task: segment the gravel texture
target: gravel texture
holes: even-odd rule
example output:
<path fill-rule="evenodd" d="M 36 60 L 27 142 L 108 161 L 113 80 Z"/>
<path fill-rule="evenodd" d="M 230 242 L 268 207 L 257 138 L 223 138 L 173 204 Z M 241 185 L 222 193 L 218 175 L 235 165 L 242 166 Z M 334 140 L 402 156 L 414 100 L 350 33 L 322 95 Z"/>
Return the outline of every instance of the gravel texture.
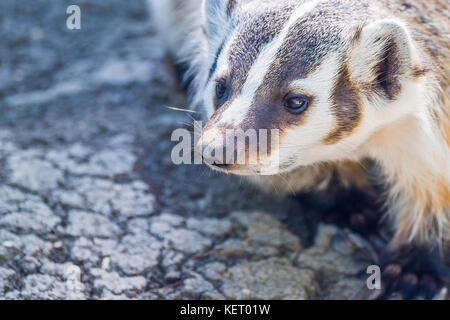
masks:
<path fill-rule="evenodd" d="M 172 130 L 193 122 L 185 113 L 169 110 L 166 105 L 185 106 L 186 102 L 174 79 L 172 70 L 156 38 L 143 0 L 124 1 L 120 0 L 80 1 L 23 0 L 0 2 L 0 103 L 2 112 L 0 118 L 0 298 L 11 299 L 316 299 L 352 298 L 365 286 L 365 279 L 356 276 L 371 263 L 358 249 L 363 241 L 355 235 L 331 225 L 318 224 L 312 211 L 296 199 L 263 194 L 236 178 L 218 175 L 198 166 L 174 166 L 170 159 Z M 82 12 L 82 30 L 66 30 L 66 7 L 71 4 L 79 4 Z"/>

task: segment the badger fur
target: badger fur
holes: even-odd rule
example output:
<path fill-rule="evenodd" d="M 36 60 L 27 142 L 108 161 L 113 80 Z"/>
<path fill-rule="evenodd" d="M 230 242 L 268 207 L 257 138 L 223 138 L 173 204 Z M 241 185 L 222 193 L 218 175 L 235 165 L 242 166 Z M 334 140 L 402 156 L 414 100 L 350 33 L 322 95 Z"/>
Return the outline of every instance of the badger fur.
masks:
<path fill-rule="evenodd" d="M 287 192 L 324 188 L 336 174 L 345 186 L 351 185 L 362 188 L 368 184 L 366 168 L 361 164 L 368 158 L 381 168 L 381 178 L 388 192 L 387 213 L 396 232 L 390 246 L 394 248 L 410 243 L 446 245 L 450 239 L 450 110 L 449 102 L 450 42 L 450 16 L 446 0 L 340 0 L 270 0 L 148 0 L 168 50 L 180 61 L 190 63 L 192 105 L 202 110 L 208 122 L 203 131 L 203 144 L 224 144 L 222 137 L 224 128 L 279 128 L 281 133 L 279 149 L 276 153 L 280 159 L 282 170 L 278 175 L 258 176 L 259 166 L 232 166 L 222 167 L 211 165 L 213 169 L 228 173 L 244 175 L 263 188 Z M 286 98 L 290 93 L 306 99 L 309 106 L 300 114 L 292 114 L 284 108 Z M 226 98 L 217 98 L 217 86 L 220 91 L 226 92 Z"/>

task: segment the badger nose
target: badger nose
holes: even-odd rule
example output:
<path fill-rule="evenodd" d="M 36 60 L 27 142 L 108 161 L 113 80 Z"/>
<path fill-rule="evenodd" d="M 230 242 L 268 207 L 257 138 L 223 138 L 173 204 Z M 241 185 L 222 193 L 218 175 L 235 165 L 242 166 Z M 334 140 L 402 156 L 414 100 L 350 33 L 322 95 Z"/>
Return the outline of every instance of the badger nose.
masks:
<path fill-rule="evenodd" d="M 231 167 L 234 163 L 235 156 L 236 152 L 236 146 L 233 139 L 227 139 L 226 135 L 220 132 L 213 135 L 209 134 L 203 135 L 199 142 L 198 140 L 197 150 L 202 153 L 203 162 L 209 165 L 219 168 L 223 169 Z"/>
<path fill-rule="evenodd" d="M 213 166 L 220 168 L 226 168 L 232 165 L 226 155 L 227 153 L 227 144 L 207 144 L 201 146 L 202 154 L 203 158 L 205 162 Z"/>
<path fill-rule="evenodd" d="M 224 164 L 215 163 L 211 164 L 211 165 L 220 169 L 228 169 L 232 167 L 232 164 Z"/>

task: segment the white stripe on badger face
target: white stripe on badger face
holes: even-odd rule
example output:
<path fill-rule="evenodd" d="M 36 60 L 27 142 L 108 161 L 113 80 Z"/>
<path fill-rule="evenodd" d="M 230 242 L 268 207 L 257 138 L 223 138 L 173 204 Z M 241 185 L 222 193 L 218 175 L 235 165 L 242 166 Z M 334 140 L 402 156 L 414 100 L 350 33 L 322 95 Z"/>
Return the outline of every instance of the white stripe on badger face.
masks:
<path fill-rule="evenodd" d="M 251 68 L 247 76 L 247 79 L 242 89 L 241 93 L 223 113 L 219 121 L 222 124 L 234 126 L 238 126 L 246 117 L 252 104 L 258 89 L 262 84 L 271 65 L 275 59 L 280 48 L 284 43 L 290 29 L 301 17 L 307 14 L 316 7 L 321 0 L 314 0 L 304 4 L 295 10 L 282 30 L 274 39 L 263 48 Z"/>

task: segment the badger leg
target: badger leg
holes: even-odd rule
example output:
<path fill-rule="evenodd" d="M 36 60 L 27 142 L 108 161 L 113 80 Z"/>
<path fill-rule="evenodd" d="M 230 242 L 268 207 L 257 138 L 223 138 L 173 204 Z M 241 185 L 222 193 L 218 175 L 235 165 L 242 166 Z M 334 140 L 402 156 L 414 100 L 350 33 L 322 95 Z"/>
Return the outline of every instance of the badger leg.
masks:
<path fill-rule="evenodd" d="M 406 245 L 396 249 L 391 249 L 387 250 L 381 255 L 379 263 L 381 271 L 381 281 L 382 283 L 380 299 L 445 299 L 450 288 L 450 268 L 445 265 L 438 250 L 421 247 L 417 247 L 413 245 Z"/>
<path fill-rule="evenodd" d="M 354 231 L 363 235 L 374 234 L 379 230 L 382 213 L 381 205 L 375 195 L 356 189 L 352 189 L 348 190 L 341 190 L 334 193 L 333 199 L 328 207 L 320 210 L 319 219 L 324 222 L 328 223 L 335 224 L 341 227 L 346 227 Z"/>
<path fill-rule="evenodd" d="M 358 163 L 347 161 L 326 168 L 317 174 L 317 184 L 320 185 L 326 180 L 325 187 L 318 190 L 312 189 L 312 193 L 302 194 L 296 196 L 309 210 L 317 212 L 317 216 L 320 221 L 348 228 L 364 235 L 373 234 L 378 231 L 383 213 L 382 206 L 385 200 L 379 194 L 383 194 L 382 190 L 377 190 L 377 186 L 371 183 L 366 168 L 372 165 L 369 163 Z M 305 180 L 304 176 L 299 176 Z"/>

